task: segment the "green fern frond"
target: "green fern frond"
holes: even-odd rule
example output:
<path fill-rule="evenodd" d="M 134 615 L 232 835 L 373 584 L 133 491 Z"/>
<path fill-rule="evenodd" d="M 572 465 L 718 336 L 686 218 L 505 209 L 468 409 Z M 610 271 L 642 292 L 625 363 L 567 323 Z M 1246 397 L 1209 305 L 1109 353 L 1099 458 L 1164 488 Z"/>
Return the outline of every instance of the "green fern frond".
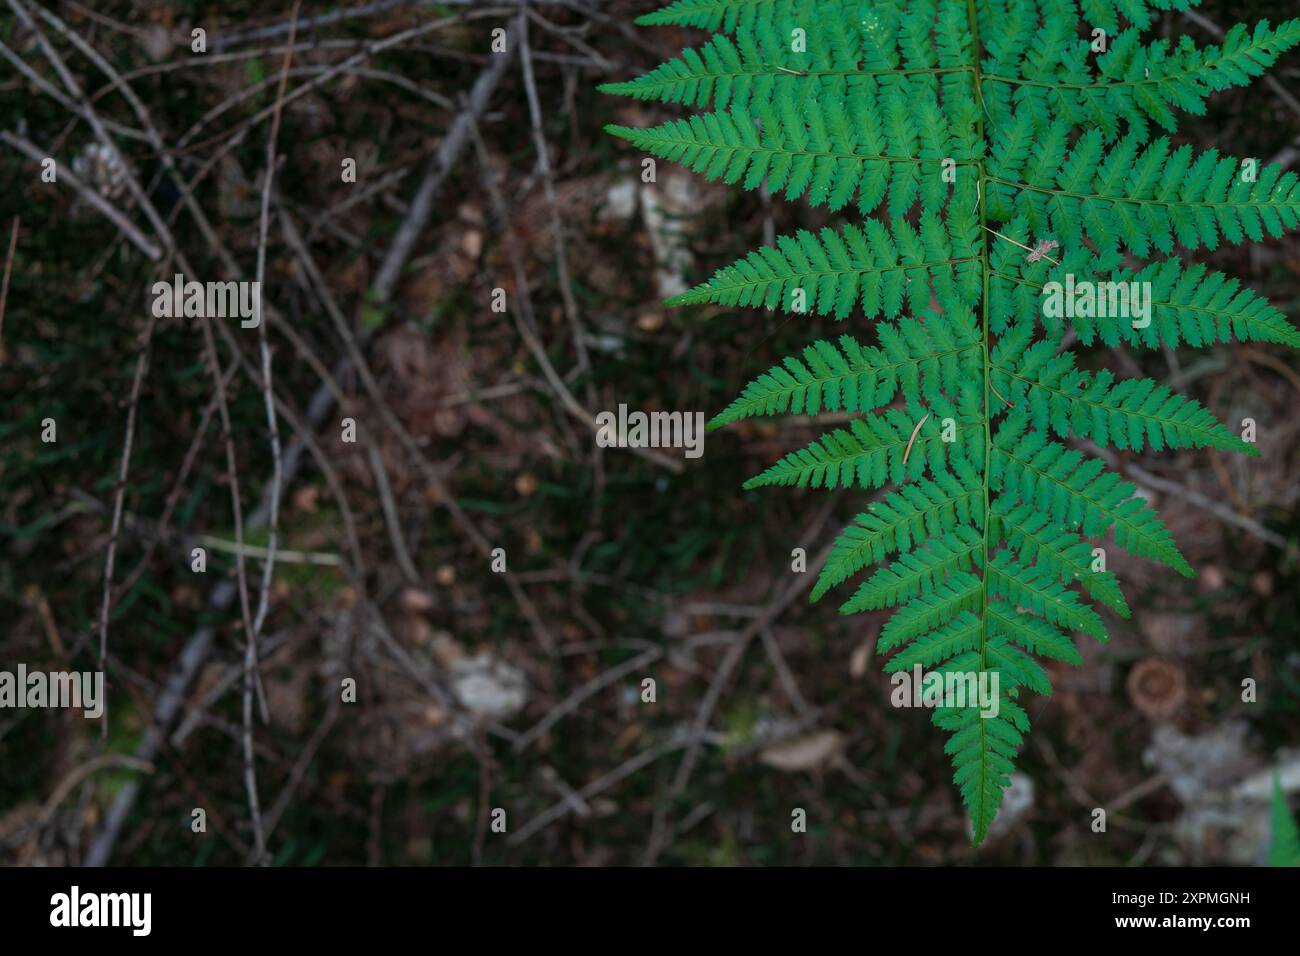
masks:
<path fill-rule="evenodd" d="M 998 220 L 1024 217 L 1032 233 L 1056 236 L 1066 247 L 1078 247 L 1084 235 L 1143 257 L 1155 249 L 1168 255 L 1178 243 L 1190 249 L 1216 249 L 1222 240 L 1232 244 L 1278 236 L 1300 224 L 1300 177 L 1273 164 L 1261 167 L 1255 160 L 1221 157 L 1214 148 L 1196 156 L 1190 145 L 1173 149 L 1165 136 L 1144 145 L 1140 136 L 1129 135 L 1103 151 L 1100 131 L 1091 130 L 1068 148 L 1069 124 L 1054 123 L 1045 131 L 1036 131 L 1028 116 L 1018 116 L 1011 128 L 1017 137 L 1007 147 L 995 151 L 989 167 L 991 215 Z M 1025 146 L 1024 137 L 1035 137 L 1033 155 Z"/>
<path fill-rule="evenodd" d="M 969 568 L 983 542 L 982 534 L 968 526 L 958 525 L 947 533 L 931 538 L 925 546 L 902 555 L 893 563 L 876 571 L 841 609 L 843 614 L 892 606 L 904 600 L 946 585 L 943 581 L 956 572 Z M 907 615 L 896 615 L 891 621 L 902 621 Z"/>
<path fill-rule="evenodd" d="M 680 56 L 631 81 L 602 84 L 600 92 L 631 97 L 639 100 L 669 102 L 698 107 L 750 109 L 788 97 L 800 105 L 805 97 L 831 97 L 843 94 L 849 84 L 858 83 L 863 76 L 885 76 L 901 70 L 864 71 L 861 67 L 870 50 L 852 42 L 855 32 L 846 32 L 846 42 L 795 53 L 788 38 L 774 25 L 765 24 L 750 30 L 739 30 L 733 38 L 720 33 L 699 48 L 685 48 Z"/>
<path fill-rule="evenodd" d="M 942 422 L 927 412 L 914 417 L 896 409 L 889 409 L 885 413 L 853 419 L 847 429 L 835 429 L 802 449 L 791 453 L 744 485 L 746 490 L 772 485 L 831 488 L 841 487 L 878 488 L 888 483 L 899 484 L 922 477 L 928 465 L 934 474 L 946 470 L 950 448 L 959 455 L 961 440 L 944 441 Z M 969 416 L 959 417 L 953 412 L 946 416 L 954 421 L 958 437 L 964 432 L 975 434 L 981 424 L 979 419 Z"/>
<path fill-rule="evenodd" d="M 981 624 L 973 612 L 979 609 L 982 593 L 982 579 L 968 572 L 956 572 L 915 596 L 890 617 L 877 641 L 877 653 L 884 653 L 905 646 L 886 666 L 886 672 L 908 670 L 917 664 L 930 666 L 947 660 L 960 651 L 972 649 L 979 644 Z M 842 612 L 854 613 L 847 608 L 868 609 L 867 603 L 856 598 Z"/>
<path fill-rule="evenodd" d="M 1257 456 L 1258 450 L 1229 431 L 1201 404 L 1149 379 L 1133 379 L 1117 382 L 1108 370 L 1089 373 L 1076 369 L 1072 353 L 1057 354 L 1059 340 L 1051 337 L 1010 358 L 999 354 L 1009 339 L 1004 338 L 992 355 L 992 387 L 1013 405 L 1025 408 L 1033 428 L 1053 431 L 1062 437 L 1077 436 L 1091 439 L 1101 446 L 1130 450 L 1210 447 Z"/>
<path fill-rule="evenodd" d="M 1105 541 L 1192 577 L 1169 529 L 1132 483 L 1068 443 L 1077 439 L 1135 454 L 1179 448 L 1257 453 L 1203 404 L 1156 381 L 1083 368 L 1066 343 L 1157 348 L 1245 341 L 1300 347 L 1300 331 L 1275 307 L 1233 278 L 1171 254 L 1263 239 L 1300 226 L 1300 175 L 1171 142 L 1180 114 L 1201 114 L 1216 93 L 1248 85 L 1300 41 L 1300 19 L 1231 28 L 1217 47 L 1144 36 L 1157 11 L 1188 10 L 1196 0 L 842 0 L 678 0 L 641 22 L 701 27 L 716 35 L 636 80 L 606 85 L 607 92 L 706 111 L 644 130 L 610 127 L 636 148 L 720 180 L 845 212 L 860 221 L 797 231 L 720 269 L 668 304 L 772 310 L 871 325 L 871 331 L 818 340 L 759 375 L 710 424 L 715 427 L 756 416 L 844 414 L 849 420 L 752 477 L 744 486 L 885 489 L 836 538 L 811 592 L 814 601 L 853 581 L 843 614 L 893 609 L 877 643 L 889 674 L 923 672 L 944 687 L 983 687 L 977 701 L 945 693 L 934 709 L 977 845 L 989 832 L 1029 725 L 1023 698 L 1052 690 L 1046 661 L 1081 665 L 1080 636 L 1106 640 L 1106 613 L 1131 614 L 1117 576 L 1106 569 Z M 1085 38 L 1106 31 L 1104 52 Z"/>
<path fill-rule="evenodd" d="M 767 66 L 758 51 L 740 47 L 725 35 L 718 35 L 701 48 L 684 50 L 681 58 L 668 61 L 651 72 L 632 81 L 607 83 L 599 87 L 600 92 L 613 95 L 625 95 L 641 100 L 657 100 L 701 107 L 713 104 L 716 109 L 725 109 L 730 105 L 746 109 L 756 97 L 768 101 L 778 92 L 775 88 L 780 81 L 786 86 L 794 86 L 798 73 Z"/>
<path fill-rule="evenodd" d="M 1222 46 L 1199 47 L 1187 36 L 1173 49 L 1165 39 L 1143 45 L 1140 30 L 1127 30 L 1110 39 L 1106 53 L 1094 56 L 1087 40 L 1078 39 L 1078 24 L 1065 17 L 1051 17 L 1023 47 L 1004 44 L 1005 54 L 984 73 L 983 83 L 995 120 L 1005 120 L 1013 108 L 1024 111 L 1039 130 L 1061 120 L 1071 127 L 1095 129 L 1109 141 L 1126 125 L 1145 140 L 1150 122 L 1171 133 L 1177 127 L 1177 111 L 1201 116 L 1211 94 L 1246 85 L 1265 73 L 1281 54 L 1300 43 L 1300 20 L 1289 20 L 1272 29 L 1267 21 L 1260 21 L 1253 32 L 1238 24 L 1225 37 Z"/>
<path fill-rule="evenodd" d="M 848 335 L 840 337 L 838 347 L 823 339 L 804 349 L 802 360 L 790 357 L 747 385 L 740 397 L 708 424 L 711 429 L 745 418 L 762 415 L 802 414 L 815 415 L 822 411 L 867 412 L 888 404 L 900 391 L 909 403 L 920 403 L 923 395 L 935 397 L 943 390 L 954 391 L 964 375 L 972 374 L 979 346 L 977 329 L 972 322 L 957 328 L 953 336 L 949 326 L 938 322 L 923 324 L 903 316 L 896 327 L 882 323 L 876 328 L 882 342 L 882 348 L 865 347 Z M 943 336 L 943 341 L 933 344 L 933 336 Z"/>
<path fill-rule="evenodd" d="M 890 554 L 907 550 L 913 543 L 942 535 L 948 529 L 968 525 L 982 530 L 984 499 L 978 476 L 967 462 L 956 461 L 952 473 L 940 472 L 931 480 L 923 478 L 905 485 L 868 506 L 868 511 L 857 516 L 836 540 L 811 594 L 813 601 L 871 564 L 882 561 Z"/>
<path fill-rule="evenodd" d="M 919 231 L 902 218 L 887 225 L 878 220 L 869 220 L 860 228 L 849 223 L 841 231 L 825 227 L 817 235 L 807 231 L 777 238 L 775 246 L 764 247 L 715 273 L 710 279 L 665 303 L 673 306 L 706 303 L 734 306 L 759 306 L 791 313 L 830 314 L 841 320 L 857 305 L 867 318 L 896 318 L 906 304 L 914 313 L 926 310 L 932 291 L 942 312 L 956 313 L 973 306 L 978 299 L 981 270 L 971 225 L 958 216 L 945 223 L 934 216 L 922 216 Z"/>
<path fill-rule="evenodd" d="M 1015 606 L 1006 602 L 997 600 L 989 602 L 987 615 L 990 628 L 997 634 L 1027 651 L 1049 659 L 1077 665 L 1082 664 L 1082 657 L 1066 631 L 1041 618 L 1017 610 Z"/>
<path fill-rule="evenodd" d="M 1130 610 L 1114 575 L 1097 566 L 1096 557 L 1090 544 L 1081 536 L 1052 521 L 1049 517 L 1031 506 L 1020 504 L 1014 497 L 998 498 L 992 509 L 993 528 L 990 532 L 990 541 L 1004 540 L 1024 559 L 1046 570 L 1064 583 L 1078 582 L 1091 596 L 1123 617 L 1130 617 Z"/>
<path fill-rule="evenodd" d="M 1113 526 L 1116 542 L 1134 555 L 1162 563 L 1191 578 L 1194 572 L 1179 552 L 1168 529 L 1143 499 L 1135 496 L 1137 487 L 1106 470 L 1102 462 L 1050 440 L 1043 431 L 1025 430 L 1024 414 L 1013 410 L 1003 422 L 993 440 L 989 474 L 990 487 L 1018 496 L 1058 523 L 1080 531 L 1085 537 L 1099 537 Z"/>
<path fill-rule="evenodd" d="M 984 716 L 979 706 L 937 708 L 932 722 L 952 734 L 944 749 L 950 755 L 955 770 L 953 779 L 971 816 L 973 843 L 978 844 L 983 841 L 1000 806 L 1014 769 L 1014 759 L 1029 728 L 1028 716 L 1008 693 L 1004 696 L 1000 691 L 996 716 Z M 982 677 L 990 671 L 977 654 L 972 652 L 953 662 Z"/>
<path fill-rule="evenodd" d="M 988 593 L 1006 598 L 1013 605 L 1024 608 L 1050 622 L 1068 630 L 1080 631 L 1104 640 L 1107 632 L 1100 617 L 1089 605 L 1080 603 L 1075 593 L 1064 587 L 1053 576 L 1019 563 L 1009 551 L 1001 551 L 989 562 L 987 580 Z"/>
<path fill-rule="evenodd" d="M 1152 24 L 1152 15 L 1154 11 L 1187 10 L 1198 5 L 1201 0 L 1079 0 L 1079 5 L 1086 21 L 1113 32 L 1123 20 L 1145 30 Z"/>
<path fill-rule="evenodd" d="M 667 6 L 638 18 L 636 22 L 642 25 L 672 25 L 697 27 L 704 30 L 733 32 L 738 29 L 748 29 L 759 23 L 768 23 L 781 18 L 788 18 L 805 6 L 800 0 L 676 0 Z M 828 5 L 835 6 L 835 0 L 829 0 Z"/>
<path fill-rule="evenodd" d="M 1270 818 L 1270 842 L 1268 852 L 1268 865 L 1275 867 L 1300 867 L 1300 828 L 1290 813 L 1278 774 L 1274 773 Z"/>
<path fill-rule="evenodd" d="M 951 134 L 947 118 L 936 102 L 934 77 L 897 76 L 856 84 L 843 96 L 807 96 L 799 105 L 788 95 L 750 111 L 734 106 L 642 129 L 611 125 L 606 130 L 653 155 L 679 163 L 707 177 L 755 190 L 762 182 L 791 201 L 807 194 L 809 203 L 838 210 L 856 196 L 858 210 L 866 216 L 887 199 L 891 217 L 900 217 L 920 198 L 924 210 L 938 212 L 950 191 L 937 173 L 949 159 L 955 165 L 973 162 L 974 157 L 957 152 L 967 141 Z M 936 172 L 922 177 L 922 169 Z"/>
<path fill-rule="evenodd" d="M 1186 344 L 1197 346 L 1234 341 L 1258 341 L 1300 347 L 1300 333 L 1281 311 L 1225 273 L 1210 271 L 1200 262 L 1187 267 L 1178 259 L 1158 260 L 1137 271 L 1121 268 L 1118 254 L 1098 255 L 1086 249 L 1069 251 L 1056 266 L 1045 260 L 1026 264 L 1024 252 L 1013 243 L 1034 241 L 1022 219 L 999 230 L 1007 239 L 998 243 L 991 258 L 989 310 L 991 329 L 1002 333 L 1016 317 L 1043 311 L 1044 292 L 1050 282 L 1061 288 L 1072 274 L 1124 285 L 1150 283 L 1152 312 L 1145 326 L 1126 318 L 1073 314 L 1067 320 L 1084 343 L 1123 344 L 1148 348 Z M 1052 333 L 1061 331 L 1059 320 L 1044 318 Z"/>

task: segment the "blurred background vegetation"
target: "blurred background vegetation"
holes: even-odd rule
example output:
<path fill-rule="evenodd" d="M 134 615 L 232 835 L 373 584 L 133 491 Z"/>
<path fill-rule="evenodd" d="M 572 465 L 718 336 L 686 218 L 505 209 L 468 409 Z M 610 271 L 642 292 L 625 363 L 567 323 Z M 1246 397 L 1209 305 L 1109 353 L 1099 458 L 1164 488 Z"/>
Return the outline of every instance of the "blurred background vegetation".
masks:
<path fill-rule="evenodd" d="M 790 568 L 794 547 L 814 556 L 866 502 L 857 494 L 741 492 L 743 479 L 823 430 L 803 420 L 743 424 L 711 435 L 699 460 L 596 448 L 578 409 L 721 410 L 749 379 L 835 324 L 718 308 L 663 309 L 661 299 L 774 236 L 822 224 L 824 213 L 705 182 L 660 164 L 655 184 L 641 183 L 640 157 L 601 131 L 606 122 L 647 125 L 674 112 L 598 95 L 596 84 L 637 74 L 705 38 L 694 31 L 630 27 L 651 1 L 534 3 L 525 55 L 515 51 L 442 179 L 391 295 L 375 295 L 381 265 L 419 211 L 416 193 L 491 61 L 491 31 L 518 21 L 513 3 L 303 3 L 278 142 L 265 285 L 281 440 L 293 445 L 326 376 L 339 388 L 284 495 L 274 576 L 253 734 L 269 858 L 274 864 L 1187 864 L 1262 861 L 1267 805 L 1251 789 L 1276 766 L 1294 794 L 1300 783 L 1300 606 L 1294 546 L 1300 531 L 1300 365 L 1281 349 L 1255 346 L 1145 353 L 1097 347 L 1086 363 L 1154 377 L 1200 399 L 1225 422 L 1257 421 L 1261 457 L 1248 461 L 1202 452 L 1119 458 L 1167 521 L 1199 578 L 1187 581 L 1110 552 L 1136 615 L 1109 621 L 1111 644 L 1087 649 L 1085 667 L 1054 672 L 1057 693 L 1032 705 L 1033 724 L 1005 827 L 972 852 L 942 746 L 925 713 L 893 709 L 873 650 L 879 616 L 838 617 L 833 599 L 810 607 Z M 64 711 L 0 711 L 0 860 L 22 864 L 84 862 L 121 808 L 107 851 L 114 864 L 246 863 L 254 841 L 244 783 L 240 603 L 212 602 L 235 568 L 232 478 L 248 521 L 273 474 L 256 333 L 229 320 L 215 347 L 228 377 L 232 473 L 202 333 L 192 320 L 161 320 L 149 336 L 117 543 L 108 636 L 108 729 Z M 0 141 L 0 253 L 19 219 L 0 352 L 0 666 L 93 670 L 123 446 L 153 283 L 181 269 L 145 256 L 66 182 L 42 184 L 37 163 Z M 267 144 L 291 4 L 99 0 L 42 4 L 102 62 L 22 0 L 112 133 L 119 156 L 102 151 L 89 124 L 14 65 L 63 90 L 38 35 L 0 4 L 0 128 L 41 147 L 152 235 L 123 180 L 134 169 L 200 280 L 254 277 Z M 1185 119 L 1178 140 L 1298 165 L 1300 56 L 1289 55 L 1271 72 L 1278 82 L 1215 96 L 1207 115 Z M 1208 256 L 1296 319 L 1300 245 L 1292 238 Z M 1278 15 L 1270 2 L 1206 0 L 1196 21 L 1168 13 L 1157 31 L 1214 42 L 1210 27 Z M 114 759 L 141 751 L 170 677 L 197 663 L 145 773 Z M 166 164 L 106 67 L 134 92 L 169 152 Z M 267 532 L 251 525 L 243 535 L 254 600 Z M 345 365 L 351 338 L 378 388 Z M 510 578 L 493 572 L 483 546 L 505 549 Z M 206 236 L 181 199 L 188 188 L 212 226 Z M 207 626 L 212 638 L 197 662 L 183 655 Z M 437 26 L 376 51 L 375 44 L 437 20 Z M 339 704 L 341 679 L 357 681 L 357 703 Z M 342 417 L 358 422 L 358 443 L 339 441 Z M 357 183 L 340 182 L 343 157 L 357 160 Z M 193 28 L 206 30 L 208 53 L 190 53 Z M 791 833 L 792 809 L 807 810 L 807 834 Z M 191 832 L 192 808 L 207 810 L 207 833 Z M 1108 808 L 1107 832 L 1093 832 L 1093 807 Z M 1240 700 L 1245 677 L 1258 681 L 1258 702 Z M 207 548 L 207 573 L 189 567 L 196 546 Z M 491 809 L 506 810 L 507 833 L 492 832 Z M 505 288 L 511 311 L 491 310 L 495 288 Z M 40 440 L 44 419 L 57 421 L 57 443 Z M 641 701 L 642 679 L 656 680 L 656 702 Z"/>

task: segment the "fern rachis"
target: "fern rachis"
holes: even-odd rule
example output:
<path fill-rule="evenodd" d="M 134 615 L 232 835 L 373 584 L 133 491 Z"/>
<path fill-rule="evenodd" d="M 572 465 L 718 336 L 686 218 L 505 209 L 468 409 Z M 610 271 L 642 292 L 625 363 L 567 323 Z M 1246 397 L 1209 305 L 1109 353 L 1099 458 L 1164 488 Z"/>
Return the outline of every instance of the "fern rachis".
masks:
<path fill-rule="evenodd" d="M 678 0 L 641 21 L 713 30 L 713 38 L 634 81 L 606 85 L 606 92 L 685 105 L 702 111 L 649 129 L 609 128 L 638 148 L 717 179 L 848 213 L 845 225 L 780 237 L 670 302 L 822 314 L 853 322 L 853 334 L 813 343 L 752 381 L 711 427 L 758 415 L 851 413 L 850 423 L 791 453 L 746 484 L 889 489 L 837 538 L 811 595 L 814 600 L 865 575 L 841 607 L 844 613 L 896 607 L 879 640 L 890 673 L 922 665 L 935 673 L 998 677 L 996 717 L 949 700 L 934 712 L 979 844 L 997 811 L 1028 723 L 1023 697 L 1052 690 L 1039 658 L 1079 664 L 1075 633 L 1106 640 L 1096 603 L 1123 617 L 1130 613 L 1117 580 L 1094 561 L 1094 543 L 1111 533 L 1120 548 L 1193 575 L 1160 517 L 1103 461 L 1066 445 L 1072 437 L 1125 450 L 1210 447 L 1255 454 L 1205 407 L 1150 380 L 1123 380 L 1077 367 L 1066 338 L 1144 348 L 1249 340 L 1300 346 L 1300 335 L 1281 313 L 1230 277 L 1172 255 L 1275 236 L 1300 225 L 1300 178 L 1283 170 L 1170 143 L 1178 112 L 1201 113 L 1209 95 L 1250 81 L 1300 40 L 1300 20 L 1231 29 L 1220 46 L 1142 40 L 1156 12 L 1195 6 L 1195 0 Z M 1080 309 L 1044 309 L 1044 295 L 1076 281 L 1141 288 L 1145 311 L 1137 321 L 1085 298 Z"/>

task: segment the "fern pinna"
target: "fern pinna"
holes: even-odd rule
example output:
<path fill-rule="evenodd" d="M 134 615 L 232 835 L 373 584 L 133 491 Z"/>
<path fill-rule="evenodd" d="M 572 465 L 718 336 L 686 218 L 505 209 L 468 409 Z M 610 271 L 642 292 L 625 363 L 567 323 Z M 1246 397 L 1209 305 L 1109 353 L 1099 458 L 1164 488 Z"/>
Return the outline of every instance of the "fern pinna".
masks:
<path fill-rule="evenodd" d="M 1133 554 L 1193 575 L 1166 526 L 1130 483 L 1066 439 L 1135 451 L 1206 446 L 1255 454 L 1203 406 L 1148 379 L 1124 380 L 1078 367 L 1068 347 L 1074 340 L 1147 349 L 1246 340 L 1300 345 L 1300 335 L 1279 311 L 1231 278 L 1177 255 L 1279 234 L 1300 224 L 1300 179 L 1278 168 L 1170 143 L 1178 112 L 1201 113 L 1211 93 L 1248 83 L 1300 39 L 1300 20 L 1231 29 L 1218 47 L 1142 38 L 1158 11 L 1187 9 L 1198 0 L 679 0 L 639 22 L 699 27 L 714 37 L 636 80 L 603 86 L 605 92 L 682 104 L 700 112 L 647 129 L 608 128 L 641 150 L 717 179 L 848 212 L 855 222 L 786 236 L 730 265 L 669 303 L 754 307 L 851 319 L 856 334 L 814 343 L 752 381 L 711 426 L 759 415 L 851 413 L 849 424 L 784 457 L 745 486 L 891 488 L 838 536 L 813 591 L 814 600 L 881 562 L 841 607 L 847 613 L 898 606 L 879 638 L 887 670 L 998 677 L 995 708 L 947 697 L 935 712 L 978 845 L 997 811 L 1028 725 L 1024 696 L 1052 691 L 1040 659 L 1080 663 L 1073 634 L 1107 637 L 1096 604 L 1128 617 L 1126 598 L 1093 549 L 1105 535 Z"/>

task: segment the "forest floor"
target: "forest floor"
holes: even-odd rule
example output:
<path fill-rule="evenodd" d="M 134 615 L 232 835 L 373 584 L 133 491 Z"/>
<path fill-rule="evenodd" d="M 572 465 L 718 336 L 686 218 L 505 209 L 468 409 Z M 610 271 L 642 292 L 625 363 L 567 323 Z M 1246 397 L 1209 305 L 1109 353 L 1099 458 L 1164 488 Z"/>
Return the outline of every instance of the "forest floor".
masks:
<path fill-rule="evenodd" d="M 138 173 L 176 250 L 156 262 L 92 205 L 91 191 L 128 210 L 146 245 L 159 234 L 68 97 L 34 30 L 0 6 L 0 40 L 32 74 L 0 69 L 0 255 L 19 221 L 0 346 L 0 662 L 89 670 L 105 642 L 110 699 L 106 728 L 68 712 L 0 711 L 0 862 L 226 864 L 250 861 L 260 838 L 275 864 L 1035 864 L 1250 863 L 1259 860 L 1268 805 L 1253 790 L 1271 767 L 1290 766 L 1299 790 L 1300 584 L 1294 550 L 1300 531 L 1300 362 L 1280 348 L 1231 346 L 1181 352 L 1083 349 L 1085 365 L 1153 377 L 1199 399 L 1230 424 L 1253 418 L 1262 456 L 1248 461 L 1208 451 L 1117 456 L 1118 465 L 1156 504 L 1198 577 L 1190 581 L 1111 551 L 1135 616 L 1107 619 L 1111 642 L 1086 649 L 1084 667 L 1053 670 L 1056 693 L 1039 701 L 1003 826 L 973 851 L 940 737 L 923 712 L 893 709 L 874 646 L 882 615 L 838 616 L 833 598 L 811 606 L 791 555 L 802 547 L 810 565 L 866 501 L 857 493 L 741 491 L 742 481 L 821 431 L 808 420 L 748 422 L 709 435 L 702 458 L 593 447 L 589 420 L 603 409 L 723 409 L 751 378 L 837 324 L 827 318 L 790 322 L 758 310 L 662 307 L 662 299 L 774 236 L 824 224 L 825 214 L 659 166 L 655 183 L 643 183 L 639 155 L 602 131 L 605 124 L 648 125 L 678 111 L 601 95 L 596 84 L 639 74 L 704 38 L 695 31 L 631 26 L 650 2 L 477 3 L 303 3 L 288 76 L 281 81 L 291 4 L 67 0 L 38 25 Z M 1177 140 L 1300 166 L 1296 54 L 1271 71 L 1280 83 L 1216 95 L 1207 114 L 1185 122 Z M 252 276 L 263 251 L 267 307 L 261 331 L 151 317 L 149 291 L 156 279 Z M 1202 255 L 1295 317 L 1300 299 L 1300 240 L 1293 238 Z M 251 617 L 265 599 L 259 687 L 246 697 L 237 557 L 243 555 Z M 1197 16 L 1213 25 L 1277 16 L 1269 2 L 1209 0 Z M 263 587 L 266 491 L 283 480 L 275 574 Z M 87 188 L 46 184 L 18 139 L 61 161 Z M 262 375 L 262 332 L 272 360 L 281 452 L 271 453 Z M 1205 23 L 1167 14 L 1160 30 L 1213 42 Z M 244 773 L 253 749 L 262 826 L 252 826 Z M 278 153 L 264 241 L 261 216 L 270 136 Z M 114 568 L 106 627 L 101 617 L 110 542 Z M 509 29 L 512 55 L 489 52 L 496 28 Z M 206 30 L 207 54 L 191 55 L 193 28 Z M 1245 677 L 1262 689 L 1255 703 L 1241 701 Z M 207 833 L 191 832 L 193 809 L 205 809 Z M 40 441 L 45 419 L 57 421 L 57 443 Z M 355 159 L 356 183 L 341 182 L 342 160 Z M 349 418 L 362 440 L 341 441 Z"/>

